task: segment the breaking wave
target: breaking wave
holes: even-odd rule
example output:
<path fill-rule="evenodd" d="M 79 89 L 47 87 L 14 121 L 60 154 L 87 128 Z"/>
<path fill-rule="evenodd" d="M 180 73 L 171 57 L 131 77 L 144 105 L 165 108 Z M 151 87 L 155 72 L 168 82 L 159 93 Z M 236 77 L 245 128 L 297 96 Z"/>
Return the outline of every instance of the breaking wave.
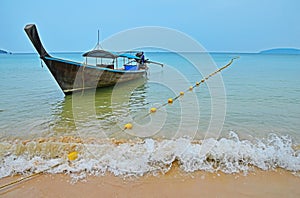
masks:
<path fill-rule="evenodd" d="M 167 173 L 175 162 L 184 172 L 192 172 L 200 170 L 211 172 L 215 172 L 219 171 L 230 174 L 235 173 L 246 173 L 257 168 L 264 170 L 269 170 L 280 168 L 296 173 L 300 171 L 300 151 L 299 146 L 294 146 L 291 137 L 271 134 L 266 138 L 253 140 L 240 140 L 236 133 L 230 132 L 227 138 L 216 139 L 212 138 L 196 141 L 188 137 L 183 137 L 171 140 L 157 140 L 151 139 L 123 140 L 125 141 L 110 139 L 104 140 L 88 139 L 84 141 L 80 138 L 72 137 L 51 138 L 45 139 L 43 138 L 29 141 L 13 140 L 8 140 L 0 142 L 0 178 L 18 174 L 26 175 L 42 171 L 53 174 L 58 173 L 67 173 L 77 177 L 84 177 L 87 175 L 102 175 L 108 172 L 112 173 L 117 176 L 142 176 L 146 174 L 152 174 L 154 175 Z M 73 161 L 69 161 L 67 155 L 73 151 L 78 152 L 78 158 Z"/>

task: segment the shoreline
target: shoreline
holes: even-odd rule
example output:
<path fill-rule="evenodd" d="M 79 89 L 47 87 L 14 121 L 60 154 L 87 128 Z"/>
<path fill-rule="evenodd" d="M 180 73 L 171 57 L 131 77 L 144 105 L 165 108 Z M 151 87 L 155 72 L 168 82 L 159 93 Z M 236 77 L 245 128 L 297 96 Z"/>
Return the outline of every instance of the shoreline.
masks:
<path fill-rule="evenodd" d="M 198 171 L 191 173 L 186 173 L 180 170 L 177 165 L 164 175 L 160 174 L 156 176 L 148 175 L 140 177 L 130 177 L 124 178 L 115 176 L 108 172 L 103 176 L 88 176 L 84 179 L 72 184 L 70 175 L 58 174 L 41 174 L 19 183 L 0 190 L 0 197 L 71 197 L 73 198 L 86 196 L 91 197 L 170 197 L 234 197 L 300 197 L 300 190 L 299 185 L 300 181 L 300 177 L 294 175 L 290 172 L 282 169 L 278 169 L 271 171 L 264 171 L 256 169 L 255 171 L 249 172 L 246 176 L 242 174 L 225 174 L 220 172 L 212 173 L 202 171 Z M 1 186 L 22 177 L 18 176 L 13 176 L 0 179 Z"/>

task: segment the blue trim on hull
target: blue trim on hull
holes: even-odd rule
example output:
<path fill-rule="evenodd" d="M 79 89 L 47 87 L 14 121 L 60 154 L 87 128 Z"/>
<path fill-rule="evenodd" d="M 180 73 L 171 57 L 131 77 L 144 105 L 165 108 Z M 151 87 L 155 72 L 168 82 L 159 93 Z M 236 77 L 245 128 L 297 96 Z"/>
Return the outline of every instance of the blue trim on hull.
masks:
<path fill-rule="evenodd" d="M 62 62 L 68 64 L 79 66 L 84 66 L 88 68 L 100 70 L 112 72 L 121 73 L 144 73 L 147 71 L 145 70 L 118 70 L 107 68 L 102 68 L 90 65 L 84 65 L 84 64 L 72 61 L 58 58 L 52 57 L 46 57 L 48 56 L 44 57 L 47 60 Z"/>

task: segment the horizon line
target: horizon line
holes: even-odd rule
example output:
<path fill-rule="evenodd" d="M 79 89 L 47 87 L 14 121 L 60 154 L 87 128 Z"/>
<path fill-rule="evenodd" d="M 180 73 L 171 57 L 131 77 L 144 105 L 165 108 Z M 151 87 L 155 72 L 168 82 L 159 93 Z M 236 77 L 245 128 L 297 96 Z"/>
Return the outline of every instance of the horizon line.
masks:
<path fill-rule="evenodd" d="M 258 51 L 225 51 L 219 50 L 213 51 L 215 50 L 209 51 L 178 51 L 178 53 L 231 53 L 248 54 L 255 54 L 260 53 L 265 51 L 278 50 L 296 50 L 300 51 L 300 48 L 283 47 L 279 48 L 271 48 L 265 49 Z M 18 51 L 14 52 L 5 50 L 4 49 L 0 49 L 1 50 L 2 50 L 8 53 L 2 53 L 5 54 L 24 54 L 37 53 L 33 51 L 32 52 L 26 51 L 27 52 L 22 51 Z M 83 53 L 86 51 L 49 51 L 49 53 Z M 156 50 L 158 51 L 151 50 L 147 51 L 148 50 L 144 50 L 144 52 L 173 52 L 171 51 Z M 107 51 L 109 51 L 108 49 Z"/>

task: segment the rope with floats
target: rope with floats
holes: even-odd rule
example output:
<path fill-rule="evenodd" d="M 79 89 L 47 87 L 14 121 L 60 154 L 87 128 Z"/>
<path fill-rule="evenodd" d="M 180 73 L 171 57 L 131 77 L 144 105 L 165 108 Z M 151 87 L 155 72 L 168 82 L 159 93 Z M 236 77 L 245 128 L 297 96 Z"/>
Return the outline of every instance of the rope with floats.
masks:
<path fill-rule="evenodd" d="M 212 73 L 202 79 L 200 80 L 202 81 L 197 82 L 193 85 L 188 88 L 187 90 L 183 91 L 182 91 L 177 95 L 173 98 L 169 98 L 168 101 L 155 108 L 155 107 L 150 108 L 149 112 L 140 118 L 141 119 L 143 119 L 156 112 L 156 111 L 169 104 L 171 104 L 178 99 L 183 96 L 186 92 L 191 91 L 196 87 L 200 86 L 202 84 L 207 80 L 213 76 L 220 72 L 231 65 L 235 59 L 237 59 L 240 57 L 234 57 L 224 66 L 218 69 Z M 122 128 L 122 132 L 128 129 L 132 129 L 133 127 L 132 123 L 127 123 L 126 125 L 125 123 L 123 130 Z"/>

